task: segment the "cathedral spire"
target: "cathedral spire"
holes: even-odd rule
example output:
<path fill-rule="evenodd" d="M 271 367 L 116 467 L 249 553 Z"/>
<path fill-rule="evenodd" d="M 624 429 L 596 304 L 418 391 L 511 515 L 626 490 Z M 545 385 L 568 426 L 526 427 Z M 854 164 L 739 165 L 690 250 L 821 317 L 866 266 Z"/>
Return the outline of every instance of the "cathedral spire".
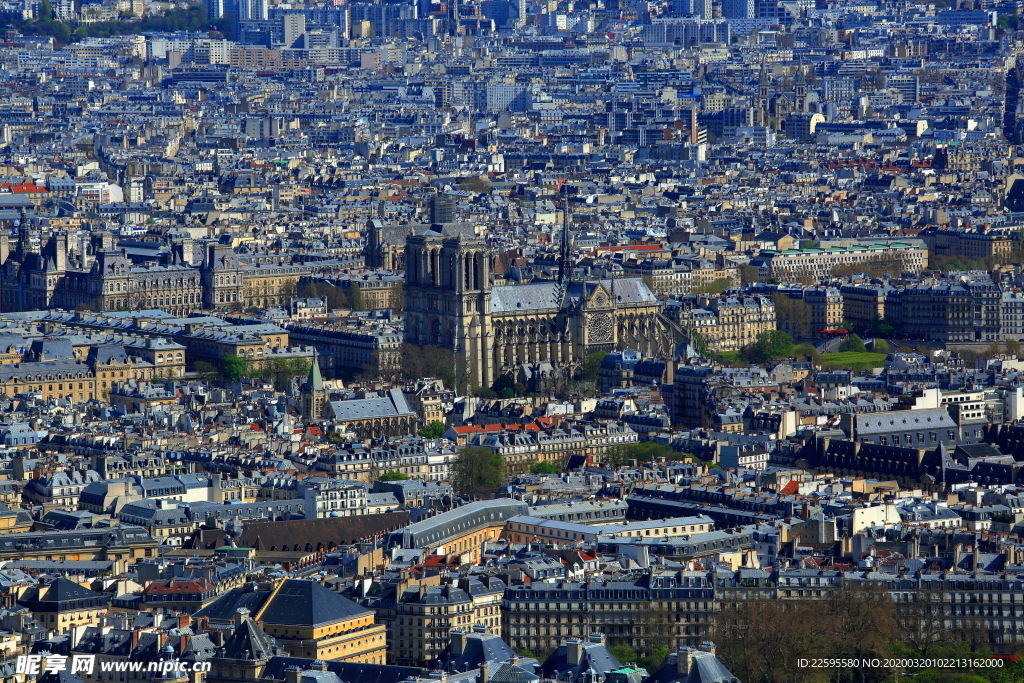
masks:
<path fill-rule="evenodd" d="M 561 239 L 559 259 L 559 282 L 564 287 L 566 282 L 571 275 L 573 265 L 571 260 L 570 237 L 569 233 L 571 221 L 571 212 L 569 203 L 564 193 L 564 183 L 563 186 L 563 227 Z"/>

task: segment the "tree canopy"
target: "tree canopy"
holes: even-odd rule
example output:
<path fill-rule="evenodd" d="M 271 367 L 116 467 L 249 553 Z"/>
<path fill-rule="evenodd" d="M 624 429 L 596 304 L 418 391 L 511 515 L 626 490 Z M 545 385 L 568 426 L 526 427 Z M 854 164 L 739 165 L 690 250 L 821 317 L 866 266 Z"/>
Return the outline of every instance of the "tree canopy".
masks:
<path fill-rule="evenodd" d="M 500 455 L 485 448 L 477 447 L 469 447 L 459 452 L 451 467 L 451 484 L 457 493 L 465 493 L 481 487 L 497 487 L 503 485 L 506 472 L 505 462 Z"/>
<path fill-rule="evenodd" d="M 362 311 L 366 310 L 366 306 L 364 297 L 361 291 L 361 287 L 358 283 L 353 281 L 350 285 L 348 295 L 349 305 L 353 311 Z"/>
<path fill-rule="evenodd" d="M 233 354 L 229 354 L 222 358 L 220 362 L 220 373 L 223 378 L 229 381 L 237 381 L 246 375 L 248 368 L 246 361 L 238 356 Z"/>
<path fill-rule="evenodd" d="M 558 468 L 552 463 L 548 461 L 545 461 L 536 463 L 530 467 L 530 472 L 534 474 L 554 474 L 558 473 Z"/>
<path fill-rule="evenodd" d="M 596 381 L 599 376 L 600 366 L 607 352 L 599 352 L 590 353 L 583 361 L 581 373 L 583 381 Z"/>
<path fill-rule="evenodd" d="M 775 358 L 785 358 L 792 354 L 794 339 L 788 334 L 779 330 L 773 330 L 758 334 L 755 342 L 744 350 L 747 360 L 754 362 L 762 362 Z"/>
<path fill-rule="evenodd" d="M 677 460 L 692 454 L 676 451 L 666 444 L 662 444 L 651 441 L 621 444 L 610 447 L 600 459 L 601 464 L 612 466 L 627 465 L 629 460 L 637 460 L 643 462 L 651 462 L 660 457 L 664 457 L 669 460 Z"/>
<path fill-rule="evenodd" d="M 418 435 L 427 438 L 436 439 L 442 437 L 447 429 L 446 425 L 440 421 L 433 421 L 418 431 Z"/>
<path fill-rule="evenodd" d="M 866 348 L 863 339 L 856 334 L 852 334 L 841 342 L 839 346 L 839 352 L 852 352 L 861 353 L 866 352 Z"/>
<path fill-rule="evenodd" d="M 379 477 L 379 481 L 389 482 L 392 481 L 402 481 L 410 479 L 409 475 L 393 470 L 388 470 Z"/>

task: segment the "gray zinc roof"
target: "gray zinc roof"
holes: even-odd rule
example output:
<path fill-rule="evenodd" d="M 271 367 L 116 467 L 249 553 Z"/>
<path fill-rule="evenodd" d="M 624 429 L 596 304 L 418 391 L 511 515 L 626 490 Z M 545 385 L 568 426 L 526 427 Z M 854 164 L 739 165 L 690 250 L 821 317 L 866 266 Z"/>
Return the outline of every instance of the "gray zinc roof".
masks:
<path fill-rule="evenodd" d="M 559 285 L 553 282 L 546 282 L 532 284 L 499 286 L 492 289 L 491 305 L 493 313 L 560 308 Z"/>
<path fill-rule="evenodd" d="M 331 409 L 338 420 L 357 420 L 406 416 L 414 414 L 401 391 L 393 388 L 382 397 L 335 401 L 331 401 Z"/>
<path fill-rule="evenodd" d="M 945 409 L 925 409 L 927 410 L 895 411 L 880 413 L 857 414 L 856 418 L 857 422 L 857 435 L 863 435 L 878 433 L 889 433 L 895 431 L 925 429 L 956 428 L 956 424 Z"/>

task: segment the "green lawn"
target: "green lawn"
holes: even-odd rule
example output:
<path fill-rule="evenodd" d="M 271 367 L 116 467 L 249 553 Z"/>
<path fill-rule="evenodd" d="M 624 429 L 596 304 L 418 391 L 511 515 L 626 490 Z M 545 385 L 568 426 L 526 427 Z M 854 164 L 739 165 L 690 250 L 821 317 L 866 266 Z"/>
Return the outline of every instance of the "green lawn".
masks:
<path fill-rule="evenodd" d="M 859 352 L 841 352 L 821 355 L 821 363 L 822 369 L 829 370 L 843 369 L 858 370 L 866 370 L 877 367 L 884 367 L 887 354 L 881 353 Z"/>

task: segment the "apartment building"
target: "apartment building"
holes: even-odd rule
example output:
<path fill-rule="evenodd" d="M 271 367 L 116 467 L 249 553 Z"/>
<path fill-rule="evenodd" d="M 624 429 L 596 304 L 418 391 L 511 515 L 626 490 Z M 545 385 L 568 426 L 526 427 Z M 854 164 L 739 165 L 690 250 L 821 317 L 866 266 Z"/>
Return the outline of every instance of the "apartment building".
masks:
<path fill-rule="evenodd" d="M 1008 256 L 1018 241 L 1018 231 L 1014 229 L 991 229 L 987 224 L 973 228 L 953 228 L 934 226 L 927 227 L 918 235 L 928 247 L 930 254 L 934 256 L 950 255 L 960 258 L 973 259 L 994 257 L 999 258 Z"/>
<path fill-rule="evenodd" d="M 611 645 L 626 645 L 643 649 L 645 635 L 654 631 L 673 634 L 677 646 L 694 646 L 705 640 L 711 627 L 715 608 L 713 579 L 709 573 L 701 571 L 678 571 L 674 572 L 656 572 L 634 581 L 602 581 L 539 583 L 508 587 L 502 602 L 503 633 L 507 642 L 516 650 L 527 649 L 538 651 L 553 649 L 568 638 L 581 638 L 593 633 L 603 633 Z"/>
<path fill-rule="evenodd" d="M 715 297 L 685 297 L 676 305 L 672 305 L 666 309 L 666 315 L 676 321 L 683 329 L 695 332 L 694 341 L 699 337 L 709 352 L 717 353 L 738 350 L 756 341 L 758 334 L 775 330 L 777 325 L 775 306 L 771 299 L 763 295 L 731 296 L 723 294 Z"/>
<path fill-rule="evenodd" d="M 886 317 L 904 337 L 948 342 L 999 341 L 1003 339 L 1002 326 L 1003 294 L 994 282 L 982 281 L 913 285 L 889 292 L 885 302 Z"/>
<path fill-rule="evenodd" d="M 402 666 L 428 666 L 429 662 L 437 659 L 449 644 L 452 629 L 467 631 L 477 628 L 501 636 L 501 606 L 506 587 L 502 581 L 494 577 L 473 577 L 447 581 L 441 585 L 430 586 L 422 584 L 406 588 L 397 598 L 396 623 L 394 627 L 394 641 L 392 645 L 395 663 Z"/>
<path fill-rule="evenodd" d="M 843 266 L 859 267 L 874 264 L 891 264 L 894 271 L 921 272 L 928 264 L 928 251 L 926 247 L 904 243 L 895 242 L 888 244 L 856 245 L 844 247 L 794 249 L 779 251 L 763 251 L 751 261 L 751 265 L 757 266 L 761 277 L 767 278 L 771 277 L 781 281 L 790 281 L 809 278 L 816 280 L 830 275 L 834 269 Z"/>
<path fill-rule="evenodd" d="M 886 316 L 885 308 L 887 295 L 894 290 L 886 285 L 881 285 L 854 283 L 841 286 L 839 289 L 842 300 L 844 319 L 861 326 L 869 326 Z"/>

